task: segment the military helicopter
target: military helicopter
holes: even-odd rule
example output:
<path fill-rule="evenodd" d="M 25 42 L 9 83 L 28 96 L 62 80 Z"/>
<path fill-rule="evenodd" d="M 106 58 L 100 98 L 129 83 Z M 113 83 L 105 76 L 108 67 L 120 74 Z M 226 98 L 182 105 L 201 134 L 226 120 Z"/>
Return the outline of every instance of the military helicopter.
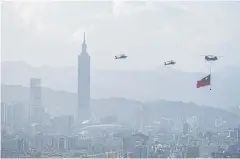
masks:
<path fill-rule="evenodd" d="M 222 56 L 218 56 L 210 55 L 202 55 L 200 56 L 205 56 L 205 60 L 208 61 L 215 61 L 219 59 L 219 57 L 223 57 Z"/>
<path fill-rule="evenodd" d="M 172 60 L 170 61 L 168 61 L 164 62 L 165 67 L 167 65 L 172 65 L 176 64 L 176 62 Z"/>
<path fill-rule="evenodd" d="M 115 59 L 126 59 L 128 57 L 126 55 L 122 54 L 115 56 Z"/>

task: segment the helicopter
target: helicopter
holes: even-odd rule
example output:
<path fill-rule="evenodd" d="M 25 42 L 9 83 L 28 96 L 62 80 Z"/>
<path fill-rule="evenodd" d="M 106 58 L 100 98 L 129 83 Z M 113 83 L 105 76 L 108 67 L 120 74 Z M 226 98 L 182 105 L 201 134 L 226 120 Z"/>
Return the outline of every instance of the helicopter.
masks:
<path fill-rule="evenodd" d="M 115 59 L 126 59 L 128 57 L 126 55 L 122 54 L 115 56 Z"/>
<path fill-rule="evenodd" d="M 165 67 L 167 65 L 172 65 L 176 64 L 176 62 L 172 60 L 170 61 L 168 61 L 164 62 Z"/>
<path fill-rule="evenodd" d="M 219 59 L 219 57 L 223 57 L 222 56 L 218 56 L 210 55 L 202 55 L 200 56 L 205 56 L 205 60 L 208 61 L 215 61 Z"/>

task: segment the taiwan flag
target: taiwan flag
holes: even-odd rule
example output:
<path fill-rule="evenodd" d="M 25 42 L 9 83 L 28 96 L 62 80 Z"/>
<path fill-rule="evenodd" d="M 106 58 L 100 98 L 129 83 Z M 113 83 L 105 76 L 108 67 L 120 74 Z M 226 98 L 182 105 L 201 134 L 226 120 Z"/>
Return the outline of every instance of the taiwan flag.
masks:
<path fill-rule="evenodd" d="M 209 74 L 209 75 L 205 77 L 198 81 L 197 82 L 196 88 L 197 87 L 198 88 L 207 86 L 211 84 L 211 74 Z"/>

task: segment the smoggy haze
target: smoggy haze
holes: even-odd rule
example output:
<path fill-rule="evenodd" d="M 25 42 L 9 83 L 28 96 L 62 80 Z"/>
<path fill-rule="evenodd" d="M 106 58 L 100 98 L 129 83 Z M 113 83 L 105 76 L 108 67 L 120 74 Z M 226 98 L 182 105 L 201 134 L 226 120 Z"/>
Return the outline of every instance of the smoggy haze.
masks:
<path fill-rule="evenodd" d="M 107 2 L 69 2 L 19 3 L 4 2 L 2 5 L 2 61 L 23 61 L 34 66 L 45 65 L 56 66 L 77 65 L 77 56 L 80 52 L 83 35 L 83 31 L 85 31 L 88 48 L 88 52 L 92 58 L 91 67 L 99 69 L 150 69 L 158 67 L 166 60 L 173 59 L 177 61 L 177 68 L 187 71 L 205 71 L 209 68 L 199 54 L 211 54 L 222 55 L 226 56 L 213 65 L 215 68 L 233 65 L 240 65 L 240 41 L 236 39 L 240 36 L 239 2 L 134 2 L 126 2 L 111 1 Z M 129 59 L 122 61 L 117 61 L 113 60 L 115 54 L 119 54 L 121 52 L 127 54 Z"/>

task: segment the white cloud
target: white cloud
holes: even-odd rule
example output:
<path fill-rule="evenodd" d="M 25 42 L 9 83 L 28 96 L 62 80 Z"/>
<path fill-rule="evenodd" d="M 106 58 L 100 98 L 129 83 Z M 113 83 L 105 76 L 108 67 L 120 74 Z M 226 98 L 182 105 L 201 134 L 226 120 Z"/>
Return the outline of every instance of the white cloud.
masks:
<path fill-rule="evenodd" d="M 31 20 L 32 17 L 31 16 L 33 13 L 33 9 L 25 7 L 21 12 L 20 15 L 26 25 L 29 25 L 32 19 Z"/>
<path fill-rule="evenodd" d="M 116 16 L 120 15 L 124 10 L 123 11 L 124 8 L 124 4 L 123 6 L 124 1 L 114 0 L 113 1 L 113 14 Z"/>
<path fill-rule="evenodd" d="M 139 13 L 140 12 L 151 10 L 153 10 L 157 9 L 157 8 L 154 1 L 127 1 L 113 0 L 113 15 L 117 17 L 122 16 L 127 16 Z"/>
<path fill-rule="evenodd" d="M 85 31 L 85 29 L 80 28 L 78 29 L 73 33 L 72 37 L 74 42 L 79 42 L 82 38 Z"/>

